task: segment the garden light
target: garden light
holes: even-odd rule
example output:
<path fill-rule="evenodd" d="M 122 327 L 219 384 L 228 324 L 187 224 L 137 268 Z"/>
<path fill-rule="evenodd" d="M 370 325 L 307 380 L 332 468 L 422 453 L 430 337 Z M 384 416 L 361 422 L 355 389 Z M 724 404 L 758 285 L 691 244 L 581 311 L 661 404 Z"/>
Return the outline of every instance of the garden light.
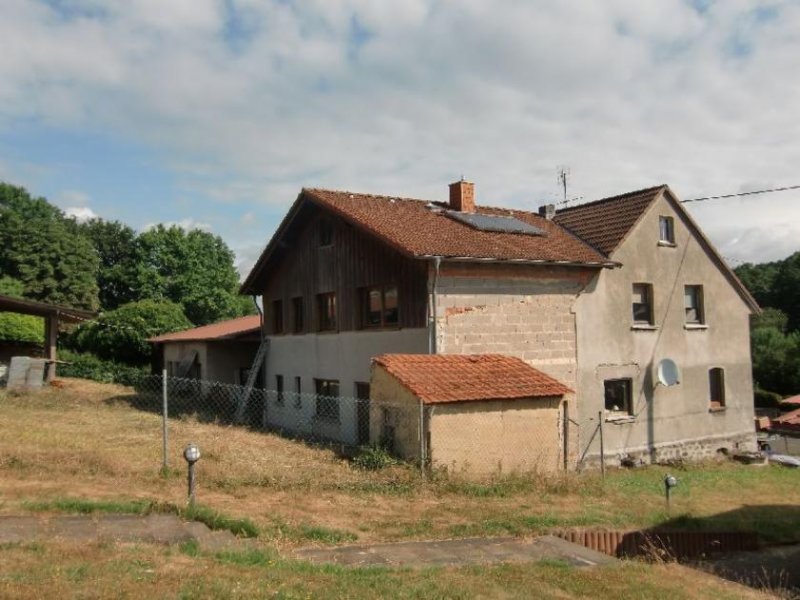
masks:
<path fill-rule="evenodd" d="M 195 476 L 194 469 L 196 462 L 200 459 L 201 455 L 199 447 L 195 444 L 191 443 L 184 448 L 183 455 L 188 464 L 188 500 L 190 505 L 194 504 L 195 500 Z"/>

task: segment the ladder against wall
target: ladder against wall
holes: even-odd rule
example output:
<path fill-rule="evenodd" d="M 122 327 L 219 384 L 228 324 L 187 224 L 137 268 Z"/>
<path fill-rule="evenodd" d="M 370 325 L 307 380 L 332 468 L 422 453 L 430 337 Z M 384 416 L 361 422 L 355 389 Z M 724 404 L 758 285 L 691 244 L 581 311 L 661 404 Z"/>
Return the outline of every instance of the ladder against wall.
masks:
<path fill-rule="evenodd" d="M 244 387 L 239 394 L 237 401 L 236 411 L 234 421 L 237 423 L 242 423 L 246 414 L 247 404 L 252 394 L 253 389 L 258 376 L 264 366 L 269 347 L 269 339 L 265 338 L 261 342 L 255 356 L 252 366 L 250 370 Z"/>

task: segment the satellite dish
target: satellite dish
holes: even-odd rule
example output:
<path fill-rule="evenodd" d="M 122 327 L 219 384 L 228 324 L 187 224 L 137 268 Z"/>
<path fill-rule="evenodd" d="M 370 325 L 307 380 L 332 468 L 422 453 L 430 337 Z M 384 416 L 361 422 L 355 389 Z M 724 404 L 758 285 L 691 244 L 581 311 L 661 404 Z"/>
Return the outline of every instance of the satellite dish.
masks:
<path fill-rule="evenodd" d="M 659 362 L 657 369 L 657 378 L 659 383 L 665 386 L 671 386 L 680 383 L 680 372 L 676 363 L 672 359 L 666 358 Z"/>

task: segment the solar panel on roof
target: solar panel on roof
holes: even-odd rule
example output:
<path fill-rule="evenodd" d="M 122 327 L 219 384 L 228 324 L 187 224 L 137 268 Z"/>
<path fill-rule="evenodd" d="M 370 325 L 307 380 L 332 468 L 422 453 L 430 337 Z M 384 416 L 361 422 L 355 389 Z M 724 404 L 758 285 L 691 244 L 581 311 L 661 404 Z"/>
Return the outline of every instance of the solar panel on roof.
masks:
<path fill-rule="evenodd" d="M 467 213 L 455 211 L 446 211 L 446 215 L 451 218 L 467 225 L 477 230 L 489 232 L 512 233 L 529 235 L 544 236 L 545 232 L 541 229 L 512 216 L 489 215 L 474 213 Z"/>

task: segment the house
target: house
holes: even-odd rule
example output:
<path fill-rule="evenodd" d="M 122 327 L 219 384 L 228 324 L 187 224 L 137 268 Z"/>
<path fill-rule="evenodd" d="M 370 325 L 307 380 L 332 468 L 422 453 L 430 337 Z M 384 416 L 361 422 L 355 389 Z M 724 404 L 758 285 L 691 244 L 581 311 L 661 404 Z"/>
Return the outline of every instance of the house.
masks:
<path fill-rule="evenodd" d="M 372 412 L 371 419 L 371 439 L 380 441 L 399 456 L 416 461 L 422 460 L 434 468 L 483 473 L 523 471 L 551 472 L 563 469 L 567 441 L 562 400 L 572 390 L 516 357 L 495 354 L 475 355 L 386 354 L 374 358 L 371 385 Z M 422 425 L 425 437 L 419 433 Z"/>
<path fill-rule="evenodd" d="M 770 441 L 771 449 L 776 452 L 800 456 L 800 409 L 796 409 L 771 420 L 768 429 L 769 433 L 779 436 L 779 439 Z"/>
<path fill-rule="evenodd" d="M 316 189 L 303 189 L 243 284 L 241 292 L 262 296 L 265 310 L 264 332 L 271 344 L 265 361 L 266 387 L 301 392 L 370 399 L 371 358 L 388 354 L 468 355 L 493 353 L 516 357 L 576 392 L 563 398 L 560 409 L 568 414 L 569 464 L 600 460 L 599 427 L 603 424 L 605 460 L 614 462 L 628 455 L 654 460 L 677 456 L 702 457 L 723 448 L 754 447 L 748 317 L 757 305 L 665 185 L 556 212 L 550 205 L 537 213 L 476 205 L 473 184 L 462 180 L 450 185 L 448 203 Z M 291 410 L 311 411 L 321 433 L 347 443 L 361 443 L 374 436 L 375 427 L 356 427 L 363 416 L 323 404 L 315 406 L 268 406 L 266 422 L 287 427 L 294 419 Z M 680 368 L 681 382 L 668 388 L 657 383 L 656 371 L 663 358 L 669 358 Z"/>
<path fill-rule="evenodd" d="M 153 372 L 158 373 L 165 368 L 169 376 L 192 378 L 230 384 L 244 384 L 256 354 L 260 340 L 261 320 L 260 315 L 252 315 L 157 336 L 148 340 L 154 347 Z"/>

